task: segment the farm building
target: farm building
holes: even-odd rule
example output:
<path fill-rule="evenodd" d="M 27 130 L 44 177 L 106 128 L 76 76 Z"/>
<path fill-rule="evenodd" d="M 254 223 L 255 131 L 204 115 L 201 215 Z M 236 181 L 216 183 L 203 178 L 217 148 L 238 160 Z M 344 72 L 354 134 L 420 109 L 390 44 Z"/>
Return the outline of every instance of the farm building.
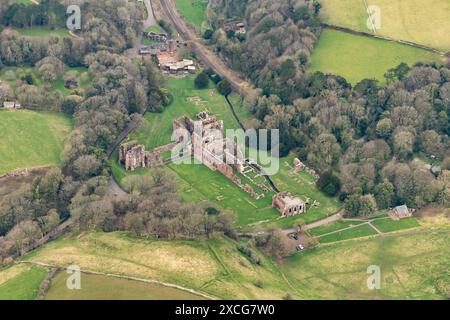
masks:
<path fill-rule="evenodd" d="M 389 211 L 389 216 L 394 220 L 399 220 L 404 218 L 408 218 L 412 217 L 412 213 L 415 211 L 413 209 L 409 209 L 406 205 L 401 205 L 403 206 L 398 206 Z"/>
<path fill-rule="evenodd" d="M 305 202 L 303 202 L 299 197 L 293 197 L 291 193 L 287 192 L 281 192 L 274 196 L 273 200 L 272 205 L 275 208 L 280 212 L 282 216 L 286 217 L 295 215 L 300 214 L 305 212 L 306 208 Z"/>

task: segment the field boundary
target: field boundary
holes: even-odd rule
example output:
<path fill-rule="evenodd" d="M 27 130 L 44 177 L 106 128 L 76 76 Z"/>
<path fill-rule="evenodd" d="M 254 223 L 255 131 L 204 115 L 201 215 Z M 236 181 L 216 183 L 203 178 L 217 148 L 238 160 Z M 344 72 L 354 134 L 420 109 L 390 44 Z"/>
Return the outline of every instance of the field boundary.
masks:
<path fill-rule="evenodd" d="M 109 273 L 100 272 L 89 270 L 82 269 L 84 270 L 80 270 L 83 274 L 97 275 L 120 279 L 137 281 L 146 283 L 151 284 L 156 284 L 161 285 L 167 287 L 178 289 L 193 294 L 204 297 L 209 300 L 219 300 L 219 298 L 193 289 L 188 288 L 178 285 L 157 280 L 153 280 L 136 277 Z M 16 261 L 15 264 L 25 264 L 39 266 L 49 268 L 55 268 L 59 270 L 63 270 L 67 269 L 67 267 L 49 264 L 40 262 L 28 261 Z"/>
<path fill-rule="evenodd" d="M 446 52 L 435 48 L 423 45 L 408 41 L 395 39 L 390 37 L 381 35 L 368 33 L 369 32 L 358 31 L 345 27 L 325 23 L 321 23 L 322 28 L 334 30 L 360 36 L 388 41 L 397 43 L 425 50 L 444 56 Z"/>

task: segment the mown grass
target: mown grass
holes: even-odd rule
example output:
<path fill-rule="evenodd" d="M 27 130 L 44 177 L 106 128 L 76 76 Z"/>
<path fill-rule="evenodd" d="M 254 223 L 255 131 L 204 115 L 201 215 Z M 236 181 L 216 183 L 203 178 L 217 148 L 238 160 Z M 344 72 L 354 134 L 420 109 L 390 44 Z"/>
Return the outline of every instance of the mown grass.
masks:
<path fill-rule="evenodd" d="M 324 30 L 321 35 L 312 55 L 311 65 L 309 69 L 310 72 L 319 71 L 339 75 L 347 79 L 350 83 L 355 84 L 364 79 L 376 79 L 383 83 L 385 82 L 384 75 L 386 71 L 397 66 L 403 62 L 411 66 L 418 62 L 439 62 L 441 59 L 439 55 L 425 50 L 393 42 L 354 35 L 343 32 L 332 30 Z"/>
<path fill-rule="evenodd" d="M 213 115 L 224 121 L 224 128 L 229 129 L 238 128 L 238 124 L 234 118 L 223 96 L 217 93 L 214 85 L 210 82 L 208 89 L 195 89 L 194 84 L 195 75 L 181 78 L 167 78 L 166 84 L 174 99 L 172 104 L 161 113 L 147 113 L 144 117 L 145 121 L 135 132 L 131 134 L 130 139 L 136 140 L 145 145 L 148 150 L 171 142 L 171 138 L 173 131 L 173 120 L 183 116 L 188 116 L 194 119 L 200 111 L 207 110 Z M 244 121 L 249 117 L 249 114 L 242 104 L 237 104 L 236 107 L 238 113 L 242 116 Z M 199 98 L 200 102 L 198 103 L 193 102 L 192 98 Z"/>
<path fill-rule="evenodd" d="M 450 50 L 450 41 L 447 30 L 450 28 L 450 3 L 446 0 L 430 0 L 425 2 L 420 0 L 367 0 L 368 5 L 375 5 L 379 7 L 381 11 L 381 29 L 377 30 L 377 34 L 388 36 L 395 39 L 409 41 L 447 51 Z M 368 17 L 367 10 L 363 0 L 322 0 L 321 2 L 323 7 L 321 11 L 322 18 L 328 23 L 353 29 L 358 31 L 371 32 L 366 25 Z"/>
<path fill-rule="evenodd" d="M 324 218 L 338 212 L 342 205 L 337 198 L 333 198 L 326 195 L 316 188 L 314 177 L 305 172 L 301 172 L 295 173 L 293 164 L 294 156 L 290 156 L 280 159 L 273 159 L 273 161 L 279 161 L 279 169 L 277 173 L 271 176 L 272 179 L 278 188 L 283 191 L 290 191 L 294 196 L 298 196 L 304 200 L 310 199 L 310 205 L 316 200 L 320 205 L 316 207 L 307 206 L 306 213 L 269 222 L 269 224 L 275 225 L 282 228 L 291 228 L 300 222 L 306 223 L 310 223 Z"/>
<path fill-rule="evenodd" d="M 2 135 L 0 142 L 0 175 L 18 169 L 36 167 L 60 165 L 62 153 L 64 141 L 72 129 L 73 124 L 71 119 L 61 114 L 28 111 L 24 110 L 0 110 L 0 131 Z"/>
<path fill-rule="evenodd" d="M 327 243 L 334 242 L 351 239 L 369 236 L 374 235 L 378 234 L 377 233 L 371 226 L 367 224 L 364 224 L 353 228 L 341 231 L 320 237 L 318 239 L 320 243 Z"/>
<path fill-rule="evenodd" d="M 47 275 L 48 271 L 44 268 L 24 265 L 15 265 L 6 269 L 0 269 L 0 300 L 31 300 L 35 299 L 38 293 L 40 285 Z"/>
<path fill-rule="evenodd" d="M 161 285 L 148 283 L 137 281 L 97 275 L 85 274 L 81 274 L 81 289 L 77 290 L 71 290 L 67 288 L 66 282 L 69 276 L 64 271 L 60 271 L 52 280 L 51 286 L 45 298 L 47 300 L 205 300 L 202 296 L 190 293 L 182 290 Z"/>
<path fill-rule="evenodd" d="M 391 232 L 407 229 L 416 228 L 420 226 L 419 222 L 416 218 L 412 218 L 402 219 L 398 221 L 395 221 L 389 218 L 385 218 L 381 219 L 373 220 L 372 224 L 378 229 L 382 232 L 386 233 Z"/>
<path fill-rule="evenodd" d="M 357 221 L 337 221 L 323 226 L 321 226 L 308 230 L 308 233 L 312 236 L 318 236 L 326 234 L 346 228 L 347 228 L 361 224 L 363 222 Z"/>

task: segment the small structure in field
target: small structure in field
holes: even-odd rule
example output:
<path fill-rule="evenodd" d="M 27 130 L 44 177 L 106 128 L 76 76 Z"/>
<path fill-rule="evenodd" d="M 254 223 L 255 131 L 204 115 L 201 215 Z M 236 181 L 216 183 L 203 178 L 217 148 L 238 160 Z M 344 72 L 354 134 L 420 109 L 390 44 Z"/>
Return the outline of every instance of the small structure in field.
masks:
<path fill-rule="evenodd" d="M 3 103 L 3 107 L 6 109 L 19 109 L 21 108 L 21 104 L 19 102 L 15 101 L 6 101 Z"/>
<path fill-rule="evenodd" d="M 412 217 L 412 213 L 414 212 L 414 209 L 409 209 L 406 205 L 402 205 L 394 208 L 389 211 L 388 214 L 393 220 L 398 220 Z"/>
<path fill-rule="evenodd" d="M 300 198 L 292 196 L 292 194 L 288 192 L 281 192 L 274 196 L 273 200 L 272 205 L 275 208 L 280 212 L 283 217 L 286 217 L 295 215 L 300 214 L 305 212 L 306 208 L 305 202 L 300 199 Z"/>

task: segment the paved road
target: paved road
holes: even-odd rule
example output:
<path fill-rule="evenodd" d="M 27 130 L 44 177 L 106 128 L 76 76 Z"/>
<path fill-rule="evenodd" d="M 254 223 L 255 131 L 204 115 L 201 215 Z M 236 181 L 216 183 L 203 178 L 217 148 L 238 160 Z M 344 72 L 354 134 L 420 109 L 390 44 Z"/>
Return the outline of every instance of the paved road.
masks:
<path fill-rule="evenodd" d="M 220 57 L 219 57 L 212 51 L 204 45 L 198 37 L 194 30 L 191 29 L 185 22 L 180 15 L 173 0 L 158 0 L 160 1 L 163 12 L 172 23 L 180 36 L 183 40 L 190 43 L 192 51 L 195 53 L 197 58 L 203 62 L 205 66 L 212 69 L 216 73 L 222 77 L 228 79 L 233 89 L 241 93 L 251 87 L 249 83 L 242 79 L 242 77 L 236 72 L 227 67 Z"/>

